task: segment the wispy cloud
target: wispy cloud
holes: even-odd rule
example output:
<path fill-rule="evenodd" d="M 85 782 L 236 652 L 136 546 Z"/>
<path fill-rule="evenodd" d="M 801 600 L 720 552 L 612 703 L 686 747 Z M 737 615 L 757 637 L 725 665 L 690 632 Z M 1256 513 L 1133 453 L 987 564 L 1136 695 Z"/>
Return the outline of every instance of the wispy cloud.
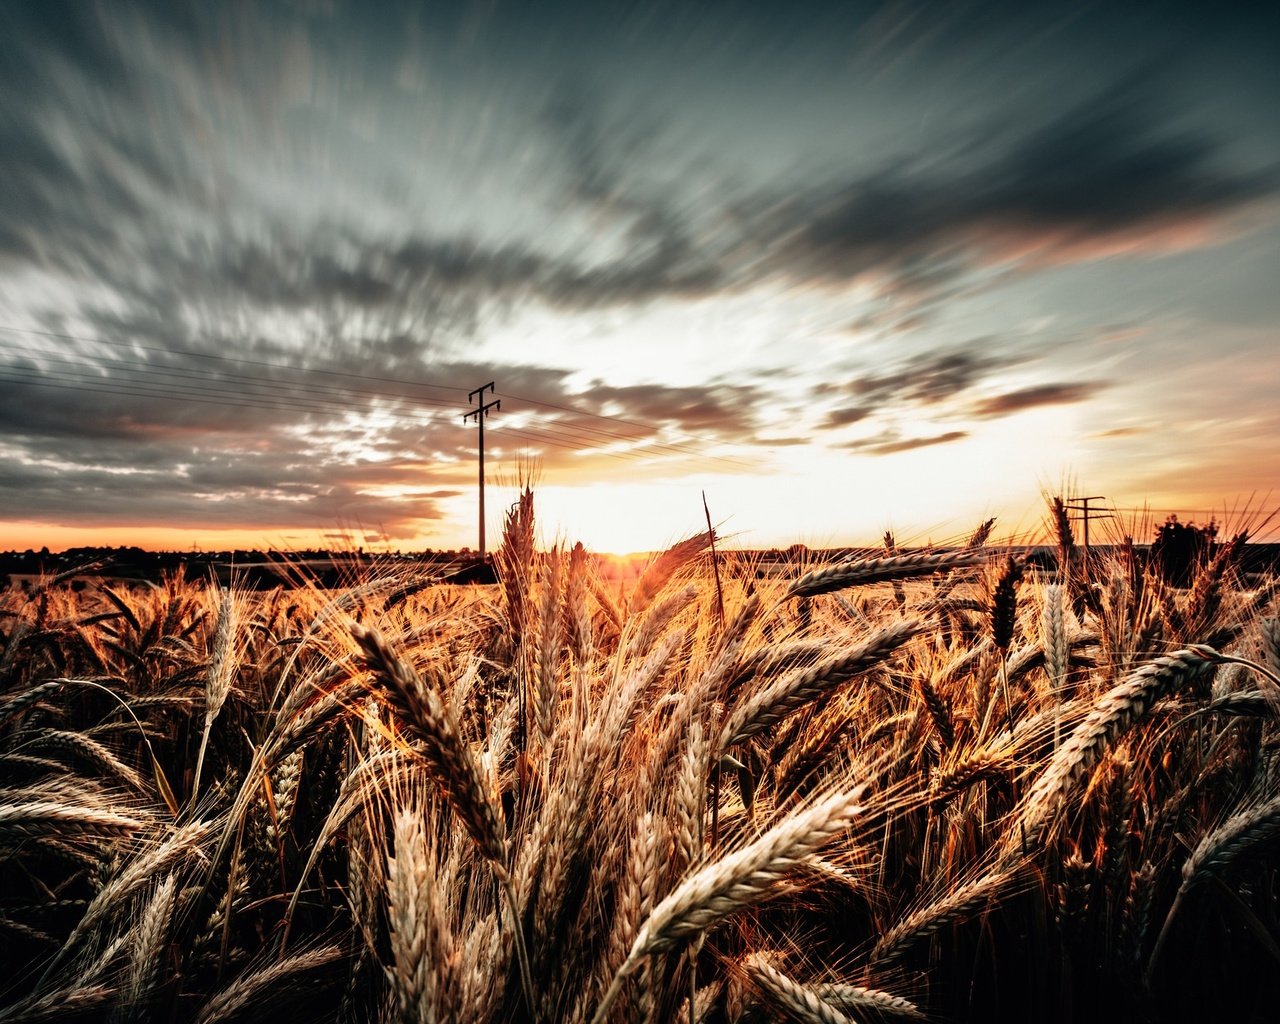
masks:
<path fill-rule="evenodd" d="M 873 438 L 856 440 L 844 443 L 837 447 L 863 454 L 879 456 L 891 455 L 928 447 L 961 441 L 970 435 L 966 430 L 952 430 L 939 435 L 901 438 L 883 435 Z"/>
<path fill-rule="evenodd" d="M 1106 386 L 1099 382 L 1079 382 L 1038 385 L 986 398 L 974 404 L 972 414 L 980 418 L 992 418 L 1008 415 L 1037 407 L 1077 403 L 1090 399 Z"/>

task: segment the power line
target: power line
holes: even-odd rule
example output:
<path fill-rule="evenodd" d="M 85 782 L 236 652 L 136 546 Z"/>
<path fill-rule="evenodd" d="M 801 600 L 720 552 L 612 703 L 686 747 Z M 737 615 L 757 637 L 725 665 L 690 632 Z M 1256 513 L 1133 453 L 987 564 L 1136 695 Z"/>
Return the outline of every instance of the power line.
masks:
<path fill-rule="evenodd" d="M 711 454 L 690 444 L 707 445 L 724 443 L 681 432 L 688 441 L 660 440 L 663 428 L 653 424 L 516 395 L 495 392 L 495 396 L 529 405 L 647 431 L 648 438 L 579 423 L 564 426 L 576 434 L 555 433 L 555 437 L 572 437 L 582 450 L 595 451 L 591 443 L 600 437 L 644 446 L 652 451 L 691 456 L 751 469 L 753 463 L 729 456 Z M 461 387 L 341 371 L 318 369 L 268 361 L 237 358 L 184 349 L 173 349 L 0 324 L 0 330 L 29 335 L 137 351 L 182 356 L 236 366 L 257 366 L 290 373 L 396 385 L 400 388 L 423 388 L 462 393 Z M 79 382 L 93 385 L 95 390 L 121 394 L 101 385 L 150 387 L 144 394 L 150 397 L 177 398 L 174 392 L 205 396 L 228 393 L 191 368 L 161 367 L 120 359 L 109 360 L 98 357 L 92 362 L 31 350 L 13 343 L 0 342 L 0 348 L 22 353 L 34 360 L 54 361 L 67 366 L 112 366 L 127 369 L 145 377 L 177 377 L 199 382 L 200 388 L 164 380 L 145 380 L 127 383 L 93 377 Z M 276 400 L 276 407 L 313 409 L 297 391 L 334 395 L 335 389 L 316 382 L 259 378 L 220 370 L 219 379 L 244 381 L 260 393 L 285 395 L 290 405 Z M 436 398 L 343 385 L 337 393 L 454 408 L 453 403 Z M 229 404 L 244 408 L 243 396 L 237 390 Z M 25 367 L 0 367 L 0 371 L 32 372 Z M 642 453 L 598 453 L 624 457 L 630 454 L 643 458 Z M 206 396 L 197 400 L 213 405 Z M 165 394 L 155 390 L 163 385 Z"/>
<path fill-rule="evenodd" d="M 181 387 L 207 393 L 229 393 L 227 389 L 216 387 L 221 382 L 243 381 L 259 392 L 284 395 L 291 399 L 299 399 L 298 392 L 330 396 L 354 395 L 430 405 L 454 409 L 456 404 L 439 399 L 413 396 L 401 393 L 342 385 L 326 385 L 300 381 L 282 381 L 219 370 L 212 380 L 202 371 L 116 359 L 96 359 L 92 362 L 47 354 L 0 341 L 0 349 L 28 355 L 35 361 L 81 368 L 84 374 L 97 367 L 126 369 L 140 379 L 128 381 L 90 376 L 88 382 L 124 386 L 131 385 L 158 386 L 151 378 L 173 377 L 196 382 L 200 387 L 163 380 L 158 383 L 166 388 Z M 540 428 L 550 436 L 576 440 L 582 448 L 596 436 L 643 445 L 651 449 L 687 456 L 719 458 L 696 451 L 685 445 L 675 445 L 583 425 L 569 426 L 582 437 L 547 428 Z M 37 372 L 34 368 L 0 365 L 0 369 L 26 373 Z M 240 391 L 230 392 L 240 398 Z"/>
<path fill-rule="evenodd" d="M 133 350 L 154 352 L 171 355 L 183 355 L 194 358 L 279 369 L 297 372 L 301 368 L 290 364 L 225 356 L 191 350 L 144 345 L 134 342 L 125 342 L 1 325 L 0 330 L 97 345 L 103 345 Z M 411 386 L 459 393 L 463 393 L 467 390 L 461 387 L 355 373 L 314 368 L 306 368 L 305 372 L 337 377 Z"/>
<path fill-rule="evenodd" d="M 217 371 L 217 375 L 211 378 L 208 373 L 188 368 L 158 366 L 154 364 L 114 359 L 98 359 L 88 361 L 43 353 L 32 354 L 29 350 L 14 347 L 11 343 L 0 341 L 0 350 L 20 352 L 31 357 L 33 361 L 47 362 L 81 368 L 86 372 L 98 367 L 123 369 L 143 377 L 176 377 L 194 381 L 205 387 L 220 382 L 242 381 L 261 391 L 294 395 L 299 391 L 328 396 L 355 395 L 456 409 L 456 403 L 445 400 L 343 385 L 328 385 L 302 381 L 290 381 Z M 36 368 L 1 364 L 0 369 L 31 370 Z"/>
<path fill-rule="evenodd" d="M 498 411 L 501 407 L 501 400 L 485 401 L 485 392 L 493 392 L 495 384 L 491 381 L 468 393 L 469 404 L 474 402 L 475 408 L 463 415 L 463 422 L 475 417 L 478 433 L 479 515 L 479 559 L 482 564 L 486 561 L 485 538 L 485 487 L 484 464 L 484 424 L 491 411 Z"/>
<path fill-rule="evenodd" d="M 141 391 L 88 383 L 80 379 L 75 383 L 56 382 L 48 379 L 13 378 L 6 375 L 12 371 L 0 370 L 0 380 L 5 380 L 31 387 L 99 394 L 108 394 L 131 398 L 147 397 L 165 401 L 174 401 L 236 408 L 261 409 L 279 408 L 310 412 L 324 411 L 319 405 L 310 406 L 296 405 L 283 400 L 270 406 L 249 400 L 238 400 L 232 396 L 224 398 L 202 398 L 199 392 L 183 391 Z"/>
<path fill-rule="evenodd" d="M 585 446 L 581 443 L 582 439 L 571 433 L 566 433 L 546 427 L 540 427 L 534 433 L 540 436 L 548 438 L 556 438 L 570 442 L 570 446 L 586 451 L 590 451 L 604 453 L 601 448 L 596 448 Z M 619 450 L 615 449 L 606 453 L 622 457 L 645 458 L 652 454 L 632 449 Z M 685 455 L 682 451 L 674 454 Z M 589 441 L 594 440 L 588 437 Z"/>
<path fill-rule="evenodd" d="M 1122 512 L 1145 513 L 1153 515 L 1161 514 L 1160 509 L 1168 509 L 1175 513 L 1198 515 L 1226 515 L 1230 514 L 1229 510 L 1223 508 L 1195 509 L 1170 504 L 1165 505 L 1141 507 L 1123 506 L 1110 506 L 1114 511 Z"/>
<path fill-rule="evenodd" d="M 637 453 L 622 453 L 564 443 L 549 439 L 540 434 L 506 426 L 492 428 L 500 435 L 517 437 L 532 441 L 540 445 L 552 447 L 573 452 L 577 454 L 608 458 L 625 461 L 631 461 L 645 457 Z"/>
<path fill-rule="evenodd" d="M 142 381 L 124 381 L 81 373 L 65 373 L 54 379 L 40 371 L 19 367 L 0 367 L 0 375 L 14 382 L 51 388 L 64 387 L 63 380 L 84 386 L 74 390 L 90 390 L 134 398 L 145 397 L 228 405 L 248 408 L 289 410 L 332 415 L 336 412 L 331 401 L 301 396 L 274 396 L 268 401 L 256 400 L 242 390 L 212 386 L 196 386 L 177 383 Z"/>
<path fill-rule="evenodd" d="M 522 396 L 511 395 L 500 392 L 501 396 L 544 408 L 586 416 L 639 427 L 643 429 L 653 429 L 654 425 L 624 418 L 600 413 L 595 413 L 579 408 L 551 403 Z M 693 440 L 704 440 L 685 434 Z"/>
<path fill-rule="evenodd" d="M 1106 511 L 1090 510 L 1090 502 L 1106 501 L 1105 496 L 1083 496 L 1068 499 L 1065 503 L 1065 508 L 1081 512 L 1083 523 L 1083 543 L 1086 560 L 1090 550 L 1090 522 L 1094 519 L 1114 518 L 1114 513 Z"/>
<path fill-rule="evenodd" d="M 167 355 L 178 355 L 241 366 L 256 366 L 300 373 L 463 393 L 462 387 L 356 373 L 295 366 L 290 364 L 225 356 L 192 350 L 163 347 L 19 327 L 0 325 L 0 330 L 95 345 L 102 345 L 134 351 L 154 352 Z M 518 401 L 534 406 L 638 428 L 656 434 L 661 429 L 655 424 L 609 415 L 527 397 L 495 392 L 495 397 Z M 678 442 L 650 441 L 651 445 L 724 461 L 735 461 L 731 457 L 710 455 L 703 452 L 691 452 Z M 597 432 L 618 440 L 640 441 L 644 439 L 579 424 L 581 430 Z M 682 432 L 678 435 L 700 444 L 716 444 L 720 442 Z M 366 393 L 389 397 L 412 398 L 398 393 L 370 392 Z M 414 399 L 444 406 L 450 404 L 440 400 Z"/>
<path fill-rule="evenodd" d="M 135 399 L 142 398 L 264 411 L 287 410 L 316 414 L 331 414 L 335 411 L 331 402 L 295 397 L 273 397 L 269 402 L 257 401 L 241 392 L 215 387 L 131 381 L 125 382 L 83 374 L 67 374 L 55 380 L 38 370 L 21 367 L 0 367 L 0 380 L 53 390 L 68 390 L 82 393 L 103 394 Z M 565 438 L 570 442 L 576 442 L 572 436 L 553 432 L 553 438 L 538 432 L 503 426 L 497 430 L 543 445 L 574 452 L 625 460 L 646 459 L 644 453 L 604 451 L 581 443 L 566 443 L 554 438 Z M 404 418 L 407 414 L 400 412 L 397 416 Z"/>

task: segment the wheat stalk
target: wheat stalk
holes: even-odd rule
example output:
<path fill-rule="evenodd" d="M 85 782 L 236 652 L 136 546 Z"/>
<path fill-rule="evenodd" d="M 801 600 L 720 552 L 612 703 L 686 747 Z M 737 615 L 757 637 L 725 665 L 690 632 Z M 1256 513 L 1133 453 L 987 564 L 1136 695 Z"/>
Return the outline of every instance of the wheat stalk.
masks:
<path fill-rule="evenodd" d="M 316 970 L 341 959 L 342 953 L 337 946 L 327 946 L 286 957 L 258 970 L 243 975 L 213 996 L 205 1004 L 193 1024 L 213 1024 L 236 1016 L 253 1004 L 257 1015 L 263 1011 L 262 998 L 288 980 L 294 980 L 296 975 Z"/>
<path fill-rule="evenodd" d="M 561 570 L 562 558 L 557 550 L 548 554 L 543 577 L 543 599 L 540 606 L 535 661 L 533 704 L 534 718 L 539 744 L 545 750 L 549 750 L 555 729 L 555 719 L 559 701 L 559 685 L 558 666 L 562 640 L 562 621 L 564 604 L 561 584 L 562 574 Z"/>
<path fill-rule="evenodd" d="M 696 718 L 690 723 L 686 748 L 682 756 L 673 799 L 674 834 L 679 870 L 683 871 L 695 865 L 701 860 L 703 846 L 706 769 L 709 753 L 701 724 Z"/>
<path fill-rule="evenodd" d="M 441 1003 L 445 986 L 437 973 L 447 967 L 451 944 L 447 939 L 439 908 L 438 881 L 430 865 L 421 809 L 403 808 L 396 816 L 394 827 L 394 856 L 387 858 L 387 915 L 393 966 L 388 972 L 393 984 L 401 1020 L 406 1024 L 442 1020 Z"/>
<path fill-rule="evenodd" d="M 1255 845 L 1280 834 L 1280 795 L 1238 812 L 1202 837 L 1182 867 L 1182 881 L 1159 934 L 1148 963 L 1147 980 L 1149 985 L 1176 915 L 1190 890 L 1203 881 L 1221 874 L 1229 865 Z"/>
<path fill-rule="evenodd" d="M 634 616 L 645 610 L 667 583 L 683 566 L 696 557 L 711 544 L 714 536 L 712 531 L 706 531 L 677 542 L 656 557 L 646 568 L 632 590 L 627 607 L 630 615 Z"/>
<path fill-rule="evenodd" d="M 1280 617 L 1272 616 L 1259 619 L 1259 630 L 1262 643 L 1264 663 L 1276 674 L 1280 674 Z M 4 715 L 0 715 L 2 721 Z"/>
<path fill-rule="evenodd" d="M 881 964 L 900 958 L 914 943 L 930 937 L 945 928 L 968 917 L 977 909 L 987 906 L 993 896 L 1012 883 L 1016 874 L 1005 868 L 997 868 L 953 889 L 938 899 L 910 914 L 882 934 L 871 954 L 872 961 Z"/>
<path fill-rule="evenodd" d="M 25 832 L 52 825 L 62 828 L 109 831 L 136 831 L 146 826 L 146 821 L 137 817 L 97 807 L 84 806 L 45 800 L 0 804 L 0 831 Z"/>
<path fill-rule="evenodd" d="M 421 741 L 421 750 L 455 814 L 462 820 L 474 842 L 490 863 L 507 898 L 520 965 L 522 986 L 530 1013 L 536 1016 L 537 1008 L 523 932 L 522 917 L 511 876 L 502 818 L 490 795 L 470 746 L 462 739 L 456 719 L 434 688 L 426 686 L 416 672 L 396 655 L 378 631 L 356 625 L 354 635 L 374 670 L 390 687 Z"/>
<path fill-rule="evenodd" d="M 130 940 L 129 963 L 125 979 L 124 994 L 126 1003 L 137 1006 L 149 996 L 162 965 L 163 952 L 172 924 L 172 915 L 176 902 L 178 876 L 171 872 L 157 885 L 145 901 L 140 921 Z"/>
<path fill-rule="evenodd" d="M 117 994 L 117 990 L 109 985 L 76 981 L 72 986 L 47 993 L 29 997 L 0 1010 L 0 1022 L 23 1022 L 23 1024 L 51 1020 L 55 1021 L 80 1016 L 108 1004 Z"/>
<path fill-rule="evenodd" d="M 202 857 L 201 846 L 213 830 L 212 825 L 206 822 L 197 821 L 173 830 L 165 840 L 136 855 L 98 891 L 58 952 L 46 966 L 42 979 L 48 978 L 53 970 L 88 932 L 139 890 L 152 877 L 193 856 Z"/>

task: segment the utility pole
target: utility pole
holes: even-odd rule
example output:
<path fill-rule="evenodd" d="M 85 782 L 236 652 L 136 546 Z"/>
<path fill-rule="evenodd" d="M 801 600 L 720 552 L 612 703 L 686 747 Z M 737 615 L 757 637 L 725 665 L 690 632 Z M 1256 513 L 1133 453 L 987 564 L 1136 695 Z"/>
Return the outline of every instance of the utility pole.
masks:
<path fill-rule="evenodd" d="M 484 432 L 484 422 L 490 411 L 500 409 L 500 400 L 484 402 L 485 391 L 493 392 L 496 384 L 492 381 L 470 392 L 468 396 L 469 404 L 475 404 L 476 408 L 465 414 L 463 418 L 464 424 L 471 417 L 475 417 L 478 429 L 478 439 L 479 467 L 478 471 L 479 493 L 479 559 L 482 564 L 486 561 L 485 518 Z"/>
<path fill-rule="evenodd" d="M 1091 519 L 1113 518 L 1112 513 L 1090 509 L 1090 502 L 1105 501 L 1105 496 L 1088 496 L 1069 499 L 1066 504 L 1067 508 L 1081 512 L 1083 521 L 1083 541 L 1085 561 L 1087 567 L 1089 554 L 1089 525 Z"/>

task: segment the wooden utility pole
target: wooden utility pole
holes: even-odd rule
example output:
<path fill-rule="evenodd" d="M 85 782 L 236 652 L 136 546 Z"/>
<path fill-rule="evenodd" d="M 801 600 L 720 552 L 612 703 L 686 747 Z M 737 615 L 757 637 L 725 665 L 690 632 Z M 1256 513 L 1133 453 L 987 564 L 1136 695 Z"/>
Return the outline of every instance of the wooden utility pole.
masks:
<path fill-rule="evenodd" d="M 1089 496 L 1069 499 L 1066 504 L 1067 508 L 1081 512 L 1083 521 L 1083 543 L 1086 566 L 1088 562 L 1090 544 L 1089 539 L 1089 526 L 1091 519 L 1113 518 L 1112 513 L 1090 509 L 1090 502 L 1105 501 L 1105 496 Z"/>
<path fill-rule="evenodd" d="M 475 417 L 478 429 L 478 454 L 479 512 L 479 559 L 482 564 L 486 561 L 485 515 L 484 433 L 484 422 L 490 411 L 500 409 L 500 399 L 485 403 L 484 396 L 486 391 L 493 392 L 496 384 L 492 381 L 470 392 L 468 396 L 469 404 L 476 404 L 475 408 L 463 416 L 464 424 L 471 417 Z"/>

